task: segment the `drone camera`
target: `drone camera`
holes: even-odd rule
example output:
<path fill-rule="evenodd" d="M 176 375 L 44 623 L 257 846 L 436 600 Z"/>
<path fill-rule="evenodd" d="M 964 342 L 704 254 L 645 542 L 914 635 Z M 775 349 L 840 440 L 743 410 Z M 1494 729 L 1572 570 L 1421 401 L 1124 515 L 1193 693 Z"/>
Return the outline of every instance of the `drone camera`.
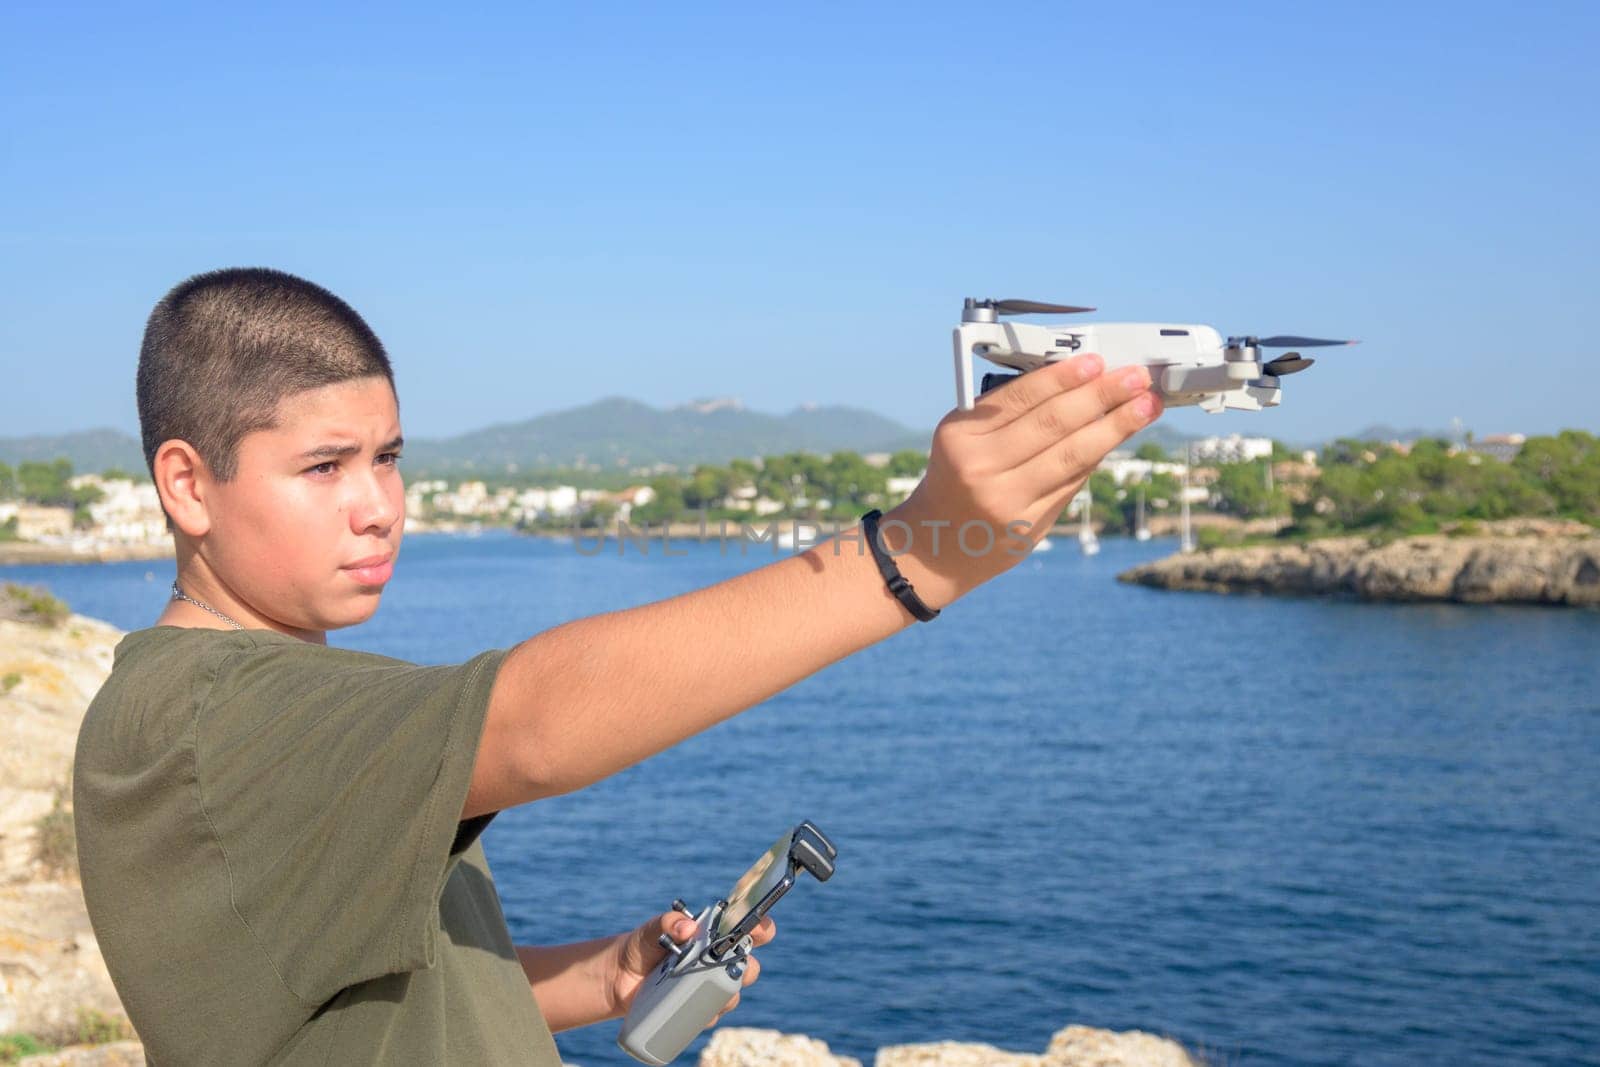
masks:
<path fill-rule="evenodd" d="M 980 396 L 1004 385 L 1014 379 L 1020 377 L 1020 374 L 1007 374 L 990 372 L 983 375 L 980 388 Z"/>

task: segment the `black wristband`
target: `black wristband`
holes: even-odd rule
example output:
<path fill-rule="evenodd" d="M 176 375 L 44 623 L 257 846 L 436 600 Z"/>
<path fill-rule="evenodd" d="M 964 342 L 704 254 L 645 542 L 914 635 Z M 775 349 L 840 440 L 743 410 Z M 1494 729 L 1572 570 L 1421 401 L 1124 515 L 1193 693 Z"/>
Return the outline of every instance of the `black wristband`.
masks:
<path fill-rule="evenodd" d="M 862 531 L 876 564 L 886 583 L 889 590 L 919 621 L 927 622 L 938 616 L 941 611 L 929 607 L 916 594 L 911 582 L 904 577 L 879 540 L 879 520 L 882 516 L 881 510 L 875 509 L 862 516 L 861 521 Z"/>

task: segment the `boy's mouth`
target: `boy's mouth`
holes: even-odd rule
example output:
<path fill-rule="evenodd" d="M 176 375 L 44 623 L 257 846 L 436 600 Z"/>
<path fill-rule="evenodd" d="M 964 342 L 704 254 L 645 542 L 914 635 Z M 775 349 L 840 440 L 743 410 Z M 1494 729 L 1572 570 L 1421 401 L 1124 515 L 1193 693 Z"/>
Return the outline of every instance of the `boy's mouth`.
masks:
<path fill-rule="evenodd" d="M 358 583 L 365 585 L 382 585 L 390 579 L 393 569 L 393 555 L 371 556 L 340 568 L 352 575 Z"/>

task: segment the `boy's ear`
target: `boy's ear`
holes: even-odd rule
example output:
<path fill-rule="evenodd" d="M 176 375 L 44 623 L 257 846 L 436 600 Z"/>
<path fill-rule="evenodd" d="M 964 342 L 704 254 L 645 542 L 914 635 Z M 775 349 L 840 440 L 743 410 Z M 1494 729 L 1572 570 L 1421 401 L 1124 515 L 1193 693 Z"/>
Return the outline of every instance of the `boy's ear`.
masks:
<path fill-rule="evenodd" d="M 153 464 L 154 481 L 162 504 L 176 529 L 192 538 L 199 538 L 208 533 L 211 523 L 206 507 L 205 490 L 212 480 L 203 460 L 192 446 L 180 439 L 168 439 L 157 448 Z"/>

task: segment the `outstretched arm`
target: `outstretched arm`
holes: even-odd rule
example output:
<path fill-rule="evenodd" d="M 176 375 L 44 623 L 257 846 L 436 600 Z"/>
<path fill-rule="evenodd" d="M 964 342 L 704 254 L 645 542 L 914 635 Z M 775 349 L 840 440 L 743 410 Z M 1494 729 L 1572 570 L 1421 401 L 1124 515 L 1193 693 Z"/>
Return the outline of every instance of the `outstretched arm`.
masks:
<path fill-rule="evenodd" d="M 745 710 L 841 658 L 890 636 L 915 620 L 888 591 L 856 527 L 803 553 L 692 593 L 564 624 L 522 642 L 504 660 L 494 686 L 464 817 L 582 788 Z M 1161 409 L 1142 366 L 1105 374 L 1099 357 L 1086 355 L 1037 369 L 980 398 L 973 410 L 949 412 L 935 431 L 927 475 L 910 498 L 885 516 L 881 536 L 924 602 L 939 609 L 1017 563 L 1046 532 L 1106 453 L 1158 416 Z M 964 547 L 956 541 L 963 524 L 970 526 Z"/>

